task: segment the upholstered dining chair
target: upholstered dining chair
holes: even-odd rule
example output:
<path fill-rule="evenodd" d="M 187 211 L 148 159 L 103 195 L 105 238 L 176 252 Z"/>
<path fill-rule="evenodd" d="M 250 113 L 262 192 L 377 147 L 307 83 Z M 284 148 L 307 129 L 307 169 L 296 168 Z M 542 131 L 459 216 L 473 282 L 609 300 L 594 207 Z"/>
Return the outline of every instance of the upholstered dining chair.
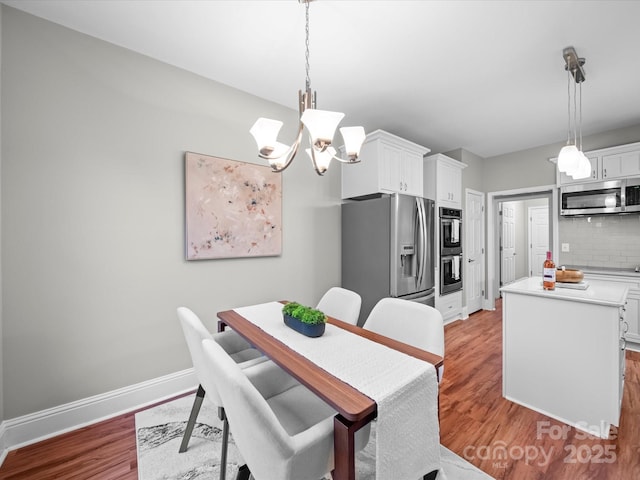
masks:
<path fill-rule="evenodd" d="M 438 310 L 428 305 L 397 298 L 382 298 L 374 307 L 364 323 L 363 328 L 430 352 L 444 358 L 444 332 L 443 317 Z M 444 369 L 444 364 L 438 370 L 438 378 L 441 382 Z"/>
<path fill-rule="evenodd" d="M 332 287 L 326 292 L 320 300 L 316 308 L 327 315 L 351 324 L 356 326 L 360 313 L 362 300 L 360 295 L 353 291 L 339 287 Z"/>
<path fill-rule="evenodd" d="M 272 362 L 263 362 L 242 370 L 225 351 L 214 340 L 203 340 L 203 350 L 208 373 L 216 384 L 229 419 L 235 444 L 248 467 L 252 477 L 258 480 L 318 480 L 333 469 L 333 418 L 336 413 L 331 407 Z M 356 450 L 363 449 L 369 439 L 370 429 L 369 424 L 359 430 L 355 435 Z M 242 476 L 249 478 L 245 469 Z"/>
<path fill-rule="evenodd" d="M 220 479 L 225 480 L 226 457 L 228 442 L 228 424 L 222 402 L 209 372 L 206 371 L 202 349 L 202 340 L 209 339 L 217 342 L 233 362 L 239 364 L 239 368 L 244 368 L 257 363 L 263 362 L 266 358 L 235 332 L 230 330 L 213 334 L 209 332 L 195 313 L 186 307 L 178 307 L 177 313 L 193 363 L 194 369 L 199 385 L 179 450 L 180 454 L 187 450 L 189 441 L 202 403 L 206 395 L 218 408 L 218 414 L 223 423 L 223 433 L 221 457 L 225 461 L 221 463 Z"/>

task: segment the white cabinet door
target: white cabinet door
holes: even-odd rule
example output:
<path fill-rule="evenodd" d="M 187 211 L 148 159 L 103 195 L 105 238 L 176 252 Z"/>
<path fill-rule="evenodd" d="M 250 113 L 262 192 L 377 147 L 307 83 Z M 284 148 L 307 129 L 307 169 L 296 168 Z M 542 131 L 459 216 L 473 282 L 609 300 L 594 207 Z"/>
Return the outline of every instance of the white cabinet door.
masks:
<path fill-rule="evenodd" d="M 443 165 L 442 171 L 443 183 L 445 189 L 441 198 L 443 205 L 448 205 L 454 208 L 461 209 L 461 188 L 462 172 L 460 168 L 453 167 L 449 165 Z M 446 194 L 447 200 L 443 199 Z"/>
<path fill-rule="evenodd" d="M 634 151 L 630 152 L 622 153 L 611 155 L 606 155 L 602 157 L 602 176 L 603 180 L 634 176 L 640 175 L 640 151 Z"/>
<path fill-rule="evenodd" d="M 403 188 L 401 171 L 402 167 L 402 152 L 400 148 L 388 144 L 382 143 L 380 147 L 381 152 L 381 156 L 380 160 L 381 164 L 381 168 L 380 189 L 387 191 L 404 193 Z"/>
<path fill-rule="evenodd" d="M 423 192 L 423 164 L 424 162 L 422 154 L 407 151 L 403 152 L 402 167 L 402 181 L 405 189 L 404 193 L 415 196 L 422 196 Z"/>

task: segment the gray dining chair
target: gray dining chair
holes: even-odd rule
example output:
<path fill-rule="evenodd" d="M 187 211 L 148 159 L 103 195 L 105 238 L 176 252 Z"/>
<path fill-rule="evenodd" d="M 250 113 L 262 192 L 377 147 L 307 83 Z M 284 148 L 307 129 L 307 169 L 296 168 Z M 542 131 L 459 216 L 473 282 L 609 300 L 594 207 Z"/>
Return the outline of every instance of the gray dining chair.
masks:
<path fill-rule="evenodd" d="M 362 301 L 361 296 L 357 293 L 353 291 L 339 287 L 332 287 L 326 292 L 320 300 L 316 308 L 327 315 L 353 325 L 356 325 L 359 317 Z"/>
<path fill-rule="evenodd" d="M 214 340 L 203 340 L 203 350 L 208 373 L 216 384 L 230 422 L 234 441 L 252 476 L 259 480 L 317 480 L 333 470 L 333 435 L 335 410 L 304 386 L 299 383 L 288 374 L 271 362 L 260 363 L 243 370 L 233 360 Z M 366 425 L 357 432 L 355 438 L 356 450 L 363 449 L 369 440 L 370 426 Z M 242 477 L 249 478 L 246 468 Z"/>
<path fill-rule="evenodd" d="M 186 307 L 178 307 L 177 313 L 193 363 L 194 371 L 199 383 L 196 395 L 179 450 L 180 454 L 187 450 L 190 438 L 205 395 L 218 407 L 218 415 L 223 424 L 223 437 L 222 442 L 220 480 L 224 480 L 226 476 L 226 459 L 228 443 L 228 433 L 229 427 L 223 404 L 217 390 L 211 374 L 207 372 L 202 351 L 202 341 L 206 339 L 217 342 L 233 362 L 237 364 L 239 368 L 244 368 L 267 360 L 264 356 L 235 332 L 230 330 L 213 334 L 209 332 L 195 313 Z"/>
<path fill-rule="evenodd" d="M 382 298 L 374 307 L 364 323 L 363 328 L 394 339 L 432 353 L 443 358 L 445 351 L 443 318 L 440 312 L 432 306 L 397 298 Z M 444 364 L 438 369 L 438 381 L 441 382 L 444 371 Z"/>

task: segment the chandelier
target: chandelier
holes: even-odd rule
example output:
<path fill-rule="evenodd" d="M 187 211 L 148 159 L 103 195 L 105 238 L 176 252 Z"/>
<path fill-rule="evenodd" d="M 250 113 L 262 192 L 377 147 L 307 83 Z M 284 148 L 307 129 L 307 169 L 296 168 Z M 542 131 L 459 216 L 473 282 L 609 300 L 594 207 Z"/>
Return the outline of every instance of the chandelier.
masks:
<path fill-rule="evenodd" d="M 347 163 L 359 163 L 359 153 L 365 138 L 365 132 L 363 127 L 344 127 L 340 128 L 344 143 L 344 149 L 347 159 L 337 156 L 337 151 L 332 145 L 332 140 L 338 125 L 345 113 L 320 110 L 316 109 L 316 93 L 311 91 L 311 85 L 309 73 L 309 4 L 311 0 L 299 0 L 299 4 L 304 2 L 306 15 L 305 40 L 305 64 L 306 74 L 305 91 L 298 91 L 299 125 L 297 136 L 291 146 L 276 141 L 283 122 L 262 117 L 257 120 L 250 130 L 258 146 L 258 157 L 268 160 L 273 172 L 281 172 L 289 166 L 299 149 L 305 126 L 308 132 L 310 147 L 306 151 L 310 157 L 314 168 L 318 175 L 323 175 L 327 170 L 332 159 Z"/>
<path fill-rule="evenodd" d="M 567 72 L 568 118 L 567 144 L 561 150 L 559 154 L 557 163 L 559 171 L 571 176 L 574 179 L 583 179 L 591 176 L 591 164 L 585 155 L 582 150 L 582 84 L 586 79 L 585 72 L 583 66 L 585 62 L 585 58 L 580 58 L 573 47 L 566 47 L 563 51 L 563 57 L 566 63 L 564 68 Z M 571 83 L 573 77 L 573 130 L 572 132 Z M 578 91 L 579 101 L 579 107 L 578 109 L 576 98 Z"/>

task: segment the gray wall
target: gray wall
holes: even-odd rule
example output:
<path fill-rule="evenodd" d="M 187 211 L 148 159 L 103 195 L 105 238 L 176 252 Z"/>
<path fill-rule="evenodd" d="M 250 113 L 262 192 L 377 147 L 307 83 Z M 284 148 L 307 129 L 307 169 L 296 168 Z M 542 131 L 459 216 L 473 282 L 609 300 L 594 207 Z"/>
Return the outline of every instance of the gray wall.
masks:
<path fill-rule="evenodd" d="M 557 156 L 564 142 L 542 146 L 521 151 L 488 158 L 482 162 L 482 184 L 485 192 L 494 192 L 546 185 L 555 185 L 556 181 L 555 164 L 547 160 Z M 583 146 L 585 151 L 636 142 L 640 141 L 640 124 L 637 125 L 583 137 Z M 463 184 L 464 180 L 467 169 L 463 171 Z"/>
<path fill-rule="evenodd" d="M 188 262 L 184 260 L 184 190 L 183 152 L 190 151 L 257 163 L 255 144 L 247 130 L 259 115 L 283 119 L 287 129 L 281 134 L 287 142 L 295 136 L 298 113 L 135 53 L 3 6 L 2 31 L 2 187 L 2 331 L 4 419 L 13 418 L 189 368 L 191 363 L 175 313 L 177 306 L 189 306 L 214 330 L 216 311 L 276 299 L 293 299 L 314 305 L 327 288 L 340 283 L 340 168 L 334 167 L 324 178 L 315 175 L 308 159 L 300 156 L 283 175 L 283 254 L 279 257 Z"/>
<path fill-rule="evenodd" d="M 462 196 L 463 206 L 464 206 L 466 194 L 465 193 L 467 188 L 482 192 L 486 192 L 484 185 L 484 177 L 483 173 L 485 160 L 477 155 L 464 149 L 460 148 L 446 153 L 444 154 L 459 161 L 466 164 L 467 166 L 462 172 Z"/>

